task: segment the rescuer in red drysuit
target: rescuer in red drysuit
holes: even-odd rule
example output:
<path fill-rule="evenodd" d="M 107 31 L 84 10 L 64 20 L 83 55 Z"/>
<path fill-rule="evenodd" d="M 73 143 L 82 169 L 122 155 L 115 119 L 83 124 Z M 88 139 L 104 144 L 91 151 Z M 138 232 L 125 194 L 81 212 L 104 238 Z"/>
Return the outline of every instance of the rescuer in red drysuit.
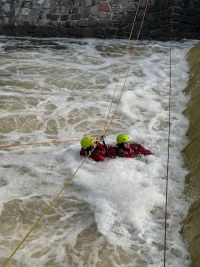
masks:
<path fill-rule="evenodd" d="M 81 144 L 82 148 L 80 152 L 81 157 L 82 156 L 88 156 L 94 160 L 98 162 L 99 161 L 103 161 L 107 158 L 106 157 L 110 158 L 114 158 L 117 156 L 122 157 L 133 158 L 142 155 L 146 156 L 152 154 L 151 151 L 138 144 L 134 143 L 130 143 L 130 138 L 127 134 L 122 134 L 117 136 L 117 144 L 116 146 L 112 145 L 106 145 L 104 140 L 102 136 L 101 139 L 103 143 L 103 144 L 99 143 L 99 142 L 94 140 L 94 138 L 90 136 L 86 136 L 81 140 Z"/>
<path fill-rule="evenodd" d="M 105 143 L 103 139 L 102 142 L 103 140 L 103 144 L 102 144 L 94 139 L 92 136 L 85 136 L 81 141 L 81 145 L 82 147 L 80 153 L 81 156 L 88 156 L 97 162 L 102 161 L 103 161 L 107 158 L 105 157 L 111 157 L 109 151 L 113 146 L 109 145 L 108 147 Z"/>
<path fill-rule="evenodd" d="M 152 154 L 151 151 L 145 148 L 141 145 L 136 143 L 130 143 L 130 139 L 129 135 L 125 134 L 119 134 L 117 137 L 117 156 L 122 157 L 133 158 L 142 155 L 146 156 Z"/>

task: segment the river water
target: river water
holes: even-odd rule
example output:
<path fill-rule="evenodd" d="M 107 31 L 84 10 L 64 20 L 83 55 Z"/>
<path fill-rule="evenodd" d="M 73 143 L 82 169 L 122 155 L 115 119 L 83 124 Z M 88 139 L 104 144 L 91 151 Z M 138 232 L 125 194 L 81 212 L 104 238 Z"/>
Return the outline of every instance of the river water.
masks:
<path fill-rule="evenodd" d="M 132 140 L 142 144 L 152 150 L 154 155 L 144 158 L 135 159 L 119 158 L 97 163 L 89 159 L 77 174 L 72 185 L 67 188 L 42 222 L 18 251 L 10 262 L 10 266 L 27 266 L 112 267 L 116 266 L 137 267 L 159 267 L 163 264 L 164 218 L 168 124 L 169 68 L 169 43 L 144 41 L 137 44 L 133 42 L 127 54 L 125 53 L 127 41 L 123 40 L 69 39 L 34 39 L 10 38 L 2 36 L 0 40 L 0 144 L 23 143 L 57 140 L 76 140 L 87 134 L 98 135 L 102 132 L 114 90 L 117 85 L 117 93 L 114 100 L 114 111 L 126 74 L 127 68 L 130 64 L 129 74 L 119 108 L 109 133 L 106 139 L 106 143 L 115 143 L 116 134 L 125 132 L 132 136 Z M 6 148 L 0 148 L 0 199 L 1 203 L 0 228 L 0 263 L 8 256 L 41 214 L 46 205 L 81 163 L 79 141 L 72 144 L 47 145 Z M 183 92 L 188 80 L 186 54 L 189 48 L 193 45 L 193 41 L 172 44 L 172 99 L 169 189 L 167 247 L 167 266 L 176 267 L 189 266 L 189 257 L 186 246 L 180 236 L 181 222 L 187 213 L 189 202 L 184 194 L 184 179 L 187 171 L 184 167 L 181 151 L 186 142 L 185 135 L 189 123 L 182 113 L 189 99 Z"/>

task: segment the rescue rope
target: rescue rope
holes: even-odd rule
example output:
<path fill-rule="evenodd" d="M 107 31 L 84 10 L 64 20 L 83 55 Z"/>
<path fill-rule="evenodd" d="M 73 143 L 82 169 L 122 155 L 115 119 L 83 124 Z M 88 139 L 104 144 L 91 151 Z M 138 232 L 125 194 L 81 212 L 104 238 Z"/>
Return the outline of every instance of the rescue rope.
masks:
<path fill-rule="evenodd" d="M 79 140 L 81 139 L 78 139 L 74 140 L 57 140 L 49 141 L 39 142 L 23 143 L 15 144 L 17 143 L 7 144 L 0 144 L 0 149 L 3 148 L 18 147 L 25 146 L 40 145 L 54 144 L 69 143 L 73 143 L 81 141 Z"/>
<path fill-rule="evenodd" d="M 168 134 L 167 153 L 167 176 L 166 180 L 165 197 L 165 209 L 164 228 L 164 265 L 162 266 L 166 267 L 167 256 L 167 252 L 168 248 L 167 247 L 167 225 L 168 205 L 168 192 L 169 176 L 169 172 L 170 152 L 170 147 L 171 127 L 171 104 L 172 84 L 172 44 L 174 28 L 174 8 L 172 5 L 172 0 L 171 1 L 171 17 L 170 21 L 171 25 L 171 38 L 169 55 L 170 57 L 169 61 L 170 65 L 169 82 L 169 91 L 168 110 Z"/>
<path fill-rule="evenodd" d="M 60 196 L 67 187 L 72 184 L 74 178 L 76 174 L 83 165 L 88 159 L 90 155 L 89 153 L 84 159 L 76 170 L 67 181 L 65 181 L 62 187 L 58 193 L 51 199 L 42 213 L 26 234 L 21 240 L 16 247 L 5 261 L 3 262 L 2 267 L 7 267 L 9 263 L 13 257 L 22 245 L 33 231 L 40 223 L 44 217 L 44 216 L 48 214 L 49 211 L 52 207 L 58 200 Z M 91 152 L 92 154 L 92 151 Z"/>
<path fill-rule="evenodd" d="M 71 184 L 72 184 L 74 178 L 76 174 L 79 170 L 89 158 L 90 154 L 88 154 L 72 175 L 64 184 L 60 190 L 49 202 L 43 212 L 29 230 L 23 238 L 5 261 L 3 262 L 2 267 L 7 267 L 9 263 L 13 257 L 33 231 L 41 222 L 45 215 L 48 214 L 48 213 L 50 209 L 58 200 L 60 196 L 67 187 Z M 118 108 L 120 101 L 125 85 L 128 75 L 130 67 L 130 63 L 129 62 L 129 67 L 126 74 L 126 78 L 121 91 L 120 96 L 118 101 L 117 106 L 109 124 L 109 126 L 106 130 L 105 128 L 104 131 L 106 134 L 114 118 L 114 116 Z M 148 0 L 146 0 L 146 2 L 144 14 L 139 31 L 137 37 L 137 41 L 138 41 L 142 28 L 146 14 L 148 2 Z M 89 153 L 92 153 L 93 149 L 92 151 Z M 135 19 L 134 22 L 132 23 L 135 23 Z"/>
<path fill-rule="evenodd" d="M 122 95 L 124 91 L 127 79 L 129 74 L 131 63 L 132 62 L 129 62 L 127 70 L 125 79 L 121 90 L 119 98 L 117 102 L 116 107 L 110 121 L 107 126 L 107 127 L 104 128 L 103 136 L 104 135 L 106 136 L 109 130 L 114 119 L 120 103 Z M 136 42 L 135 46 L 137 44 L 139 39 L 144 22 L 144 20 L 146 16 L 147 9 L 149 2 L 150 1 L 146 0 L 145 5 L 144 13 L 143 16 L 141 24 L 136 38 Z M 132 26 L 132 30 L 131 33 L 132 35 L 133 28 Z M 113 96 L 112 103 L 114 98 Z M 110 109 L 109 112 L 110 114 Z M 131 35 L 130 36 L 131 38 Z"/>
<path fill-rule="evenodd" d="M 137 7 L 136 13 L 135 14 L 134 19 L 131 30 L 129 37 L 127 46 L 126 47 L 125 54 L 127 54 L 129 47 L 130 49 L 130 44 L 132 35 L 136 20 L 139 9 L 140 4 L 141 0 L 139 0 Z M 112 105 L 114 101 L 114 97 L 115 97 L 119 81 L 120 77 L 121 77 L 120 72 L 117 80 L 117 83 L 113 94 L 111 102 L 109 108 L 107 116 L 106 120 L 107 119 L 104 129 L 106 128 L 107 123 L 109 116 L 111 112 Z"/>

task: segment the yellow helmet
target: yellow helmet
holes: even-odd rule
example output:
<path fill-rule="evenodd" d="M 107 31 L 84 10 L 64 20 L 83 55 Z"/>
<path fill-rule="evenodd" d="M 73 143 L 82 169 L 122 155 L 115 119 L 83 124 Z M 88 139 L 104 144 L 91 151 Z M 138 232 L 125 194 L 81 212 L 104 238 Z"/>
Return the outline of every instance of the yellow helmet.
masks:
<path fill-rule="evenodd" d="M 119 134 L 117 137 L 117 144 L 119 144 L 126 143 L 130 141 L 130 139 L 129 135 L 125 134 Z"/>
<path fill-rule="evenodd" d="M 93 137 L 91 136 L 87 136 L 83 137 L 83 138 L 80 143 L 81 143 L 81 146 L 85 149 L 89 148 L 94 142 L 95 141 Z"/>

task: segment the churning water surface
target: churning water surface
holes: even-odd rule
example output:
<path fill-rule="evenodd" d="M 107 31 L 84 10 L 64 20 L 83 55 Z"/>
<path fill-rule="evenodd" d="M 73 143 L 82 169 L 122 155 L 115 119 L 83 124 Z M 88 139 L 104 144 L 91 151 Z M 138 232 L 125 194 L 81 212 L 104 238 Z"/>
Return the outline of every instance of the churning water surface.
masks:
<path fill-rule="evenodd" d="M 70 39 L 28 39 L 0 37 L 0 144 L 37 142 L 55 140 L 76 140 L 87 134 L 98 135 L 102 133 L 112 96 L 120 75 L 113 107 L 114 111 L 125 78 L 128 65 L 130 64 L 130 70 L 119 108 L 107 138 L 107 143 L 114 143 L 116 135 L 124 132 L 129 134 L 133 140 L 151 149 L 154 155 L 147 158 L 134 159 L 118 158 L 97 163 L 89 159 L 77 174 L 72 185 L 67 188 L 57 203 L 12 259 L 10 266 L 23 266 L 112 267 L 116 266 L 133 267 L 160 267 L 163 263 L 164 219 L 168 122 L 169 70 L 169 43 L 153 42 L 139 42 L 136 46 L 133 41 L 127 55 L 125 51 L 127 42 L 123 40 Z M 0 198 L 1 204 L 0 227 L 0 263 L 7 257 L 41 214 L 46 205 L 81 163 L 79 141 L 70 144 L 17 147 L 0 149 Z M 188 252 L 179 232 L 181 228 L 181 222 L 187 212 L 189 204 L 183 193 L 184 187 L 184 178 L 187 172 L 184 167 L 181 151 L 186 141 L 185 136 L 188 122 L 182 113 L 188 100 L 183 91 L 188 81 L 186 54 L 193 42 L 173 43 L 172 56 L 172 99 L 170 159 L 169 204 L 168 210 L 167 255 L 168 266 L 175 267 L 189 266 Z"/>

